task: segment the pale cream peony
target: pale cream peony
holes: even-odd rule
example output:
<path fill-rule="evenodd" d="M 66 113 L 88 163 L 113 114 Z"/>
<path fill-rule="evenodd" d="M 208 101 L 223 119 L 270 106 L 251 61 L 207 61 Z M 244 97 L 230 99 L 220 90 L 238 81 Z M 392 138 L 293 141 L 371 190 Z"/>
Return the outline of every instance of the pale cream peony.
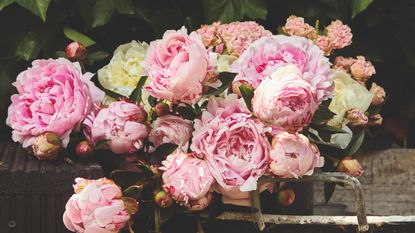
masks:
<path fill-rule="evenodd" d="M 99 81 L 104 88 L 125 96 L 129 96 L 136 87 L 137 83 L 141 77 L 145 75 L 145 69 L 142 65 L 142 63 L 146 57 L 147 51 L 149 45 L 144 42 L 138 42 L 133 40 L 129 43 L 121 45 L 116 49 L 112 58 L 109 64 L 98 70 L 98 77 Z"/>
<path fill-rule="evenodd" d="M 328 123 L 329 125 L 334 126 L 341 127 L 344 122 L 344 115 L 346 111 L 355 108 L 363 112 L 367 110 L 371 103 L 373 96 L 366 88 L 350 77 L 350 75 L 342 71 L 335 71 L 336 74 L 334 78 L 335 87 L 332 100 L 329 106 L 329 109 L 336 114 Z"/>

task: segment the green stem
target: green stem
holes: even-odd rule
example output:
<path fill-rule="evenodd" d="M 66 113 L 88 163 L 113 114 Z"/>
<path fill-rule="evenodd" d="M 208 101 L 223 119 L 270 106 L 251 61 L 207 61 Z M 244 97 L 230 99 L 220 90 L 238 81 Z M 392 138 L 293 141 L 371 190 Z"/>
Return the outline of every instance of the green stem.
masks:
<path fill-rule="evenodd" d="M 161 231 L 161 221 L 160 208 L 157 206 L 155 206 L 154 209 L 154 215 L 155 227 L 155 231 L 156 233 L 160 233 Z"/>

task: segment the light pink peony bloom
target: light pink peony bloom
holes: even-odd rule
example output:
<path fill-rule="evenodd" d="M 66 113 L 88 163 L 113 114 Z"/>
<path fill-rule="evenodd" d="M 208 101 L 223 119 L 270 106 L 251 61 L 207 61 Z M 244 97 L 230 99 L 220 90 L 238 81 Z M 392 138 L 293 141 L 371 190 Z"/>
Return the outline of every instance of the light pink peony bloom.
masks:
<path fill-rule="evenodd" d="M 330 55 L 331 52 L 334 48 L 331 41 L 330 41 L 329 37 L 325 36 L 317 36 L 315 43 L 324 53 L 326 55 Z"/>
<path fill-rule="evenodd" d="M 208 207 L 211 203 L 213 199 L 213 196 L 211 192 L 208 192 L 205 196 L 200 199 L 196 200 L 190 200 L 187 207 L 189 211 L 200 211 Z"/>
<path fill-rule="evenodd" d="M 335 59 L 333 68 L 337 69 L 338 70 L 346 72 L 350 72 L 350 67 L 354 64 L 356 60 L 350 57 L 348 58 L 341 56 L 337 56 Z"/>
<path fill-rule="evenodd" d="M 349 26 L 344 24 L 339 20 L 334 20 L 336 21 L 332 21 L 330 25 L 326 27 L 327 35 L 327 36 L 330 40 L 332 45 L 333 45 L 333 48 L 338 49 L 343 48 L 351 44 L 353 35 Z"/>
<path fill-rule="evenodd" d="M 287 132 L 282 132 L 282 133 L 275 135 L 272 142 L 272 148 L 270 154 L 270 171 L 275 175 L 284 178 L 297 178 L 306 175 L 308 176 L 313 174 L 315 167 L 322 167 L 324 163 L 324 158 L 320 156 L 320 153 L 317 147 L 309 142 L 308 138 L 301 134 L 291 134 Z"/>
<path fill-rule="evenodd" d="M 371 62 L 365 60 L 365 57 L 361 56 L 357 56 L 357 58 L 355 62 L 351 65 L 350 70 L 351 73 L 353 78 L 362 83 L 366 82 L 370 77 L 376 73 L 375 69 Z"/>
<path fill-rule="evenodd" d="M 183 150 L 187 150 L 187 145 L 190 138 L 193 130 L 193 126 L 191 121 L 182 118 L 177 116 L 171 115 L 165 115 L 167 116 L 158 117 L 152 124 L 152 129 L 149 135 L 149 141 L 153 143 L 156 148 L 162 144 L 166 143 L 170 143 L 177 144 L 181 148 L 183 148 Z"/>
<path fill-rule="evenodd" d="M 165 170 L 162 176 L 163 182 L 163 188 L 176 200 L 182 202 L 186 205 L 188 205 L 190 201 L 194 201 L 202 199 L 207 195 L 214 181 L 214 179 L 210 171 L 206 161 L 193 157 L 192 154 L 187 154 L 178 149 L 166 158 L 162 163 L 160 170 Z"/>
<path fill-rule="evenodd" d="M 296 65 L 301 71 L 303 79 L 306 81 L 315 89 L 318 103 L 328 98 L 331 94 L 334 87 L 332 78 L 334 74 L 330 67 L 329 59 L 324 56 L 323 52 L 310 40 L 302 37 L 292 36 L 277 35 L 259 39 L 252 44 L 232 65 L 232 71 L 238 73 L 234 81 L 242 80 L 250 83 L 255 89 L 259 85 L 264 78 L 270 75 L 279 68 L 288 64 Z"/>
<path fill-rule="evenodd" d="M 257 189 L 257 180 L 265 173 L 268 160 L 269 148 L 269 144 L 265 135 L 264 125 L 257 119 L 252 118 L 250 113 L 242 99 L 238 99 L 236 94 L 231 94 L 224 99 L 220 98 L 211 97 L 207 107 L 207 111 L 203 112 L 200 120 L 196 118 L 191 147 L 193 152 L 205 158 L 212 174 L 220 187 L 218 191 L 226 197 L 229 193 L 240 192 L 245 192 Z"/>
<path fill-rule="evenodd" d="M 255 91 L 252 101 L 253 112 L 261 121 L 274 127 L 282 128 L 290 132 L 296 132 L 301 131 L 304 126 L 309 124 L 315 111 L 317 110 L 318 106 L 314 92 L 313 94 L 314 89 L 307 82 L 302 79 L 300 70 L 295 65 L 289 65 L 280 68 L 268 77 L 264 79 Z"/>
<path fill-rule="evenodd" d="M 69 199 L 65 207 L 66 209 L 63 218 L 64 224 L 70 231 L 82 233 L 93 233 L 97 232 L 104 233 L 118 233 L 125 226 L 126 222 L 130 220 L 130 216 L 122 199 L 122 193 L 120 188 L 113 182 L 105 178 L 97 180 L 86 180 L 82 178 L 76 178 L 74 188 L 76 193 Z"/>
<path fill-rule="evenodd" d="M 69 136 L 72 130 L 78 130 L 80 123 L 92 109 L 93 104 L 99 104 L 104 97 L 104 93 L 93 84 L 90 80 L 94 74 L 90 73 L 82 74 L 79 63 L 73 63 L 68 60 L 63 58 L 58 59 L 38 60 L 32 61 L 32 66 L 19 74 L 14 85 L 17 89 L 18 93 L 11 96 L 12 103 L 8 109 L 8 116 L 6 120 L 7 125 L 13 128 L 12 137 L 14 141 L 22 143 L 24 148 L 30 146 L 37 135 L 46 132 L 53 132 L 61 138 L 63 146 L 66 147 L 69 141 Z"/>
<path fill-rule="evenodd" d="M 294 15 L 291 15 L 291 16 L 287 18 L 285 26 L 282 28 L 284 32 L 292 36 L 297 36 L 306 37 L 310 39 L 314 39 L 315 38 L 317 34 L 315 30 L 315 28 L 304 22 L 304 18 L 302 17 L 298 17 Z"/>
<path fill-rule="evenodd" d="M 144 110 L 139 106 L 133 103 L 129 103 L 124 101 L 118 101 L 112 103 L 106 108 L 99 109 L 91 113 L 84 121 L 85 129 L 84 134 L 92 144 L 96 143 L 103 140 L 108 140 L 107 144 L 111 151 L 116 154 L 129 153 L 133 153 L 142 148 L 144 139 L 148 134 L 147 128 L 144 124 L 140 123 Z"/>
<path fill-rule="evenodd" d="M 201 36 L 202 40 L 203 43 L 205 47 L 209 47 L 216 46 L 222 42 L 220 38 L 218 38 L 217 33 L 218 29 L 221 24 L 220 22 L 215 22 L 210 25 L 202 25 L 202 27 L 197 30 L 197 33 Z"/>
<path fill-rule="evenodd" d="M 201 98 L 202 92 L 202 84 L 207 74 L 209 63 L 209 58 L 208 53 L 202 42 L 200 37 L 195 31 L 188 35 L 186 30 L 183 26 L 179 31 L 169 30 L 164 33 L 163 38 L 150 43 L 146 60 L 146 67 L 150 80 L 149 85 L 145 88 L 153 96 L 160 99 L 165 99 L 176 103 L 181 102 L 189 104 L 194 104 Z"/>

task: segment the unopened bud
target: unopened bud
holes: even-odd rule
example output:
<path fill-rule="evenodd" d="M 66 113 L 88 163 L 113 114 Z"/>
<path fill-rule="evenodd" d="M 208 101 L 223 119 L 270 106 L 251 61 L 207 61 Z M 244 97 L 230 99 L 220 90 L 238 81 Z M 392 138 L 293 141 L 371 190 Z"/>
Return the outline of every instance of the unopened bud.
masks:
<path fill-rule="evenodd" d="M 82 158 L 86 158 L 91 156 L 93 152 L 93 146 L 87 141 L 82 141 L 78 143 L 75 150 L 77 155 Z"/>
<path fill-rule="evenodd" d="M 156 103 L 155 109 L 155 113 L 156 111 L 157 116 L 161 117 L 162 116 L 168 115 L 169 111 L 169 105 L 165 103 L 161 102 L 157 104 Z"/>
<path fill-rule="evenodd" d="M 166 191 L 162 190 L 161 189 L 154 197 L 154 199 L 158 206 L 163 207 L 161 208 L 166 208 L 170 207 L 173 203 L 173 199 L 172 198 Z"/>
<path fill-rule="evenodd" d="M 85 60 L 87 52 L 87 51 L 84 45 L 78 42 L 74 41 L 75 42 L 72 42 L 68 45 L 67 46 L 65 50 L 67 58 L 72 61 L 81 61 Z"/>
<path fill-rule="evenodd" d="M 349 122 L 349 126 L 352 128 L 361 127 L 365 126 L 368 122 L 368 119 L 366 115 L 358 109 L 356 108 L 354 108 L 349 110 L 345 113 L 345 117 Z"/>
<path fill-rule="evenodd" d="M 40 160 L 53 160 L 57 158 L 59 153 L 61 149 L 62 142 L 60 138 L 54 133 L 50 132 L 46 132 L 37 136 L 34 140 L 32 146 L 32 148 L 34 156 Z"/>
<path fill-rule="evenodd" d="M 338 164 L 337 169 L 339 172 L 343 172 L 350 176 L 357 177 L 361 176 L 363 172 L 363 169 L 359 162 L 355 159 L 349 156 L 347 156 L 341 160 Z"/>
<path fill-rule="evenodd" d="M 373 98 L 371 104 L 376 106 L 382 104 L 385 100 L 386 93 L 385 92 L 383 88 L 375 83 L 372 83 L 372 85 L 370 91 L 373 95 Z"/>
<path fill-rule="evenodd" d="M 295 192 L 291 189 L 286 189 L 278 192 L 278 203 L 282 206 L 288 206 L 292 204 L 295 200 Z"/>

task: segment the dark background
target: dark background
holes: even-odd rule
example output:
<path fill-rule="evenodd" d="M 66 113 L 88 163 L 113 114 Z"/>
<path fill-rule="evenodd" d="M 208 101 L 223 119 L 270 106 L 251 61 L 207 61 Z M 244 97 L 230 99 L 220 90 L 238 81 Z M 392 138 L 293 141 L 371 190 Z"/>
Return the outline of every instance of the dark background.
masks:
<path fill-rule="evenodd" d="M 304 17 L 309 24 L 314 25 L 317 18 L 322 28 L 334 19 L 339 19 L 350 26 L 354 35 L 352 45 L 333 54 L 332 58 L 337 55 L 352 56 L 363 55 L 375 64 L 377 74 L 370 79 L 384 87 L 388 95 L 387 101 L 382 111 L 384 122 L 383 126 L 373 130 L 370 138 L 366 142 L 368 147 L 387 148 L 393 146 L 415 146 L 414 122 L 415 96 L 415 0 L 244 0 L 30 0 L 0 0 L 0 135 L 4 138 L 10 138 L 9 128 L 4 124 L 11 95 L 15 90 L 11 84 L 15 79 L 18 73 L 27 68 L 33 59 L 63 56 L 65 47 L 70 41 L 63 32 L 63 27 L 69 27 L 92 38 L 97 43 L 88 48 L 90 59 L 87 69 L 92 72 L 109 62 L 111 52 L 119 45 L 133 40 L 150 41 L 159 38 L 166 29 L 177 29 L 184 25 L 190 30 L 196 30 L 200 25 L 219 20 L 226 22 L 237 20 L 255 20 L 273 33 L 277 33 L 278 27 L 284 25 L 286 18 L 292 14 Z"/>

